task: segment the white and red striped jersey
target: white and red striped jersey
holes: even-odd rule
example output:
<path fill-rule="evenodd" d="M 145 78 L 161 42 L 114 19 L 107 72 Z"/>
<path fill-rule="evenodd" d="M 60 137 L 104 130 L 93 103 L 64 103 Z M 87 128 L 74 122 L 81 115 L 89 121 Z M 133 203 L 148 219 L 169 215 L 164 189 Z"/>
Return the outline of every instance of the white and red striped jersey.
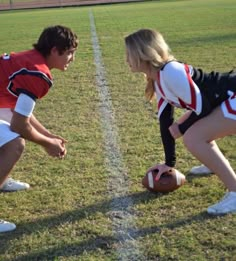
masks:
<path fill-rule="evenodd" d="M 191 66 L 174 61 L 167 63 L 163 70 L 160 70 L 157 74 L 157 79 L 154 84 L 155 84 L 155 88 L 157 100 L 158 108 L 158 117 L 160 117 L 161 113 L 168 103 L 176 107 L 189 109 L 193 111 L 198 115 L 201 113 L 202 107 L 202 102 L 201 93 L 196 83 L 192 80 L 193 70 L 192 66 Z"/>
<path fill-rule="evenodd" d="M 211 113 L 214 108 L 220 106 L 225 117 L 236 120 L 236 73 L 232 71 L 225 73 L 214 72 L 206 73 L 189 65 L 175 61 L 171 61 L 163 66 L 161 70 L 157 72 L 157 78 L 154 83 L 157 100 L 158 116 L 160 123 L 160 128 L 162 141 L 164 148 L 166 165 L 174 167 L 175 163 L 175 141 L 169 132 L 169 128 L 174 120 L 173 114 L 174 112 L 174 107 L 184 108 L 192 111 L 189 117 L 179 125 L 179 129 L 182 134 L 197 121 Z"/>

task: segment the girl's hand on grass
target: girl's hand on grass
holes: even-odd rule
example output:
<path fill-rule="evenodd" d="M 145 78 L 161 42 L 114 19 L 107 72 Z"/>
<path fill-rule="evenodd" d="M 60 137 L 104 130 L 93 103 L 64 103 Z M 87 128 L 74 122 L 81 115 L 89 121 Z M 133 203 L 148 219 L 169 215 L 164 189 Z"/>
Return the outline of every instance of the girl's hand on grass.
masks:
<path fill-rule="evenodd" d="M 158 181 L 163 173 L 167 172 L 172 170 L 172 167 L 170 167 L 165 164 L 158 164 L 154 166 L 149 169 L 148 169 L 147 173 L 148 172 L 155 170 L 158 170 L 157 176 L 155 177 L 155 181 Z"/>

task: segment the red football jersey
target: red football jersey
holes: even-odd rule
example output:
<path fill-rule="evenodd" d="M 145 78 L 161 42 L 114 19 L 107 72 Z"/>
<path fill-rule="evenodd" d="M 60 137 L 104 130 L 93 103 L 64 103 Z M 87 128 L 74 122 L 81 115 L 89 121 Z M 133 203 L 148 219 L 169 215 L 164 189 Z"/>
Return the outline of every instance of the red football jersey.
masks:
<path fill-rule="evenodd" d="M 44 57 L 36 50 L 33 49 L 31 50 L 15 53 L 11 53 L 10 55 L 5 54 L 0 57 L 0 108 L 14 108 L 18 97 L 21 92 L 26 94 L 35 100 L 41 98 L 46 95 L 52 85 L 52 76 L 50 71 L 47 65 Z"/>

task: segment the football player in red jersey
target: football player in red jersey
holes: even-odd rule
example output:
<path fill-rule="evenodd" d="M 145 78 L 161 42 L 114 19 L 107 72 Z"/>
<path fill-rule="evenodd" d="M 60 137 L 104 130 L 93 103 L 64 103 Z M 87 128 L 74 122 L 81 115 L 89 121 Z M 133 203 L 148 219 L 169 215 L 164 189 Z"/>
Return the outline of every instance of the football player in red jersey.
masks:
<path fill-rule="evenodd" d="M 125 37 L 127 61 L 130 67 L 131 71 L 144 73 L 148 80 L 146 88 L 146 94 L 147 98 L 151 99 L 156 95 L 158 107 L 158 116 L 160 123 L 160 130 L 165 152 L 165 163 L 153 166 L 159 170 L 158 175 L 170 170 L 175 167 L 175 139 L 183 136 L 184 143 L 188 150 L 203 164 L 215 173 L 221 180 L 228 190 L 224 197 L 220 202 L 210 206 L 207 210 L 209 214 L 217 215 L 231 213 L 236 213 L 236 174 L 216 144 L 215 140 L 222 137 L 231 135 L 236 133 L 236 74 L 232 71 L 225 73 L 213 72 L 207 73 L 190 65 L 177 61 L 170 51 L 169 47 L 161 34 L 155 30 L 147 29 L 141 29 Z M 174 106 L 188 110 L 178 121 L 174 122 Z"/>
<path fill-rule="evenodd" d="M 49 156 L 56 157 L 60 159 L 66 155 L 65 139 L 52 133 L 43 126 L 36 118 L 33 114 L 33 111 L 37 100 L 45 96 L 53 84 L 51 69 L 57 69 L 63 71 L 67 70 L 70 63 L 74 60 L 78 42 L 77 36 L 70 28 L 60 25 L 56 25 L 44 29 L 39 38 L 37 43 L 33 45 L 33 49 L 16 53 L 4 54 L 0 56 L 0 185 L 3 191 L 9 175 L 11 171 L 21 156 L 25 146 L 25 140 L 33 142 L 42 146 Z M 6 221 L 0 220 L 0 232 L 5 232 L 15 229 L 15 224 Z M 17 186 L 17 181 L 12 180 L 7 183 L 9 188 L 12 182 Z"/>

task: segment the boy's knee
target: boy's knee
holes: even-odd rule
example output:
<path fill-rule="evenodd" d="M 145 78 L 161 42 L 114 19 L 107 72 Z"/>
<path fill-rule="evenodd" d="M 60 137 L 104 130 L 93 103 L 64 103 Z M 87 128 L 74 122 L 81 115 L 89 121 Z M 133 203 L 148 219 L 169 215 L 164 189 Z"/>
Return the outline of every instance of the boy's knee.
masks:
<path fill-rule="evenodd" d="M 23 138 L 19 137 L 16 142 L 16 150 L 19 155 L 21 155 L 23 153 L 25 146 L 25 140 Z"/>
<path fill-rule="evenodd" d="M 20 157 L 24 150 L 25 146 L 25 140 L 23 138 L 19 137 L 15 139 L 16 140 L 11 141 L 8 147 L 8 151 L 9 149 L 16 157 Z"/>

